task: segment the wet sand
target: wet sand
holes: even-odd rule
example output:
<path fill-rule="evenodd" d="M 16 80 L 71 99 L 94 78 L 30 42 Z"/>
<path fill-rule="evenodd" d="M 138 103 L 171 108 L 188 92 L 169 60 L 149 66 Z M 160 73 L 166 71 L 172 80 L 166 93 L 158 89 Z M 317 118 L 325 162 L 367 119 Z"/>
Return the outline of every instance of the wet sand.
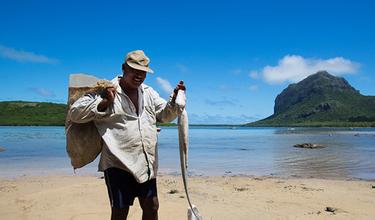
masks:
<path fill-rule="evenodd" d="M 280 178 L 233 176 L 224 176 L 220 177 L 189 177 L 191 196 L 193 202 L 199 209 L 204 218 L 208 220 L 226 219 L 375 219 L 375 181 L 343 180 L 307 179 L 291 178 Z M 0 178 L 0 213 L 1 219 L 62 219 L 110 219 L 110 208 L 104 180 L 94 176 L 45 176 L 29 177 L 25 176 L 16 178 Z M 184 193 L 181 177 L 164 175 L 158 177 L 158 189 L 160 205 L 159 212 L 159 219 L 166 220 L 187 219 L 187 203 Z M 137 200 L 131 208 L 128 219 L 141 219 L 141 210 Z M 332 211 L 326 211 L 327 207 L 332 207 Z"/>

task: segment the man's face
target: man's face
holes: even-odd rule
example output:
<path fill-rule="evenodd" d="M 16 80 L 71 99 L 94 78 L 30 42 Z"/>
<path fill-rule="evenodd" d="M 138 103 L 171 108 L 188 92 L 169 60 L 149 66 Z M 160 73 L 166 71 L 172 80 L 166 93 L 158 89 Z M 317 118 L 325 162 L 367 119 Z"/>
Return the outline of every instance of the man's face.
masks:
<path fill-rule="evenodd" d="M 139 87 L 144 81 L 146 77 L 147 72 L 145 71 L 134 69 L 126 65 L 124 65 L 123 68 L 124 73 L 123 77 L 126 83 L 126 85 L 133 89 L 135 89 Z"/>

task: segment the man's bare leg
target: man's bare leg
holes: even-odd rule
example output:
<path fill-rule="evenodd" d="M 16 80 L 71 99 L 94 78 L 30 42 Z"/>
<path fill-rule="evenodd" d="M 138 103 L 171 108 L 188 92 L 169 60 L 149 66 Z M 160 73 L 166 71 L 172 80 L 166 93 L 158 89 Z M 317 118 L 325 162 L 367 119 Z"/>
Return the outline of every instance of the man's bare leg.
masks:
<path fill-rule="evenodd" d="M 154 196 L 156 197 L 148 198 L 139 198 L 140 205 L 143 211 L 142 220 L 158 220 L 158 210 L 159 206 L 158 197 Z"/>
<path fill-rule="evenodd" d="M 128 213 L 129 209 L 129 206 L 125 208 L 116 208 L 112 207 L 111 220 L 126 220 L 127 218 Z"/>

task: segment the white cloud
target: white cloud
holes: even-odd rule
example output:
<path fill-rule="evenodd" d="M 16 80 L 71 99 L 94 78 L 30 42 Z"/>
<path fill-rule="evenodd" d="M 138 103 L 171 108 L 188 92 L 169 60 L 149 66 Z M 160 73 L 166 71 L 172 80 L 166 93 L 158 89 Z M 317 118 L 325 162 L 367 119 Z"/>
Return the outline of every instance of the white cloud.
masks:
<path fill-rule="evenodd" d="M 233 69 L 235 70 L 231 70 L 231 73 L 234 75 L 239 75 L 243 72 L 242 71 L 241 69 Z"/>
<path fill-rule="evenodd" d="M 181 73 L 189 73 L 190 72 L 188 67 L 186 65 L 182 64 L 176 64 L 176 66 Z"/>
<path fill-rule="evenodd" d="M 206 99 L 205 102 L 206 104 L 216 106 L 236 106 L 235 100 L 233 100 L 233 101 L 226 98 L 222 98 L 221 100 L 212 100 Z"/>
<path fill-rule="evenodd" d="M 250 87 L 249 85 L 249 90 L 252 91 L 257 91 L 258 89 L 258 85 L 251 85 Z"/>
<path fill-rule="evenodd" d="M 44 55 L 35 54 L 34 52 L 30 52 L 21 50 L 17 50 L 13 48 L 6 47 L 2 45 L 0 45 L 0 56 L 2 57 L 21 62 L 29 62 L 44 63 L 48 63 L 52 64 L 54 63 L 58 63 L 58 59 L 50 58 Z"/>
<path fill-rule="evenodd" d="M 255 121 L 259 119 L 260 118 L 252 116 L 241 114 L 243 115 L 230 115 L 232 116 L 227 115 L 223 115 L 215 114 L 217 115 L 200 114 L 196 114 L 192 113 L 194 114 L 189 114 L 189 123 L 192 124 L 243 124 Z"/>
<path fill-rule="evenodd" d="M 51 91 L 45 88 L 38 87 L 40 88 L 30 88 L 29 90 L 43 97 L 55 97 L 55 94 Z"/>
<path fill-rule="evenodd" d="M 249 76 L 250 77 L 254 79 L 255 79 L 259 78 L 259 74 L 258 71 L 250 71 Z"/>
<path fill-rule="evenodd" d="M 297 82 L 305 78 L 310 75 L 322 70 L 325 70 L 334 75 L 352 74 L 357 72 L 360 65 L 357 63 L 342 57 L 337 57 L 324 60 L 322 59 L 309 58 L 305 58 L 301 56 L 295 55 L 287 55 L 278 61 L 278 65 L 274 66 L 265 66 L 262 71 L 263 76 L 266 82 L 273 84 L 277 84 L 282 83 L 286 81 L 293 82 Z"/>
<path fill-rule="evenodd" d="M 162 77 L 157 77 L 156 80 L 158 84 L 165 93 L 170 94 L 173 90 L 174 89 L 171 85 L 169 81 L 161 78 Z"/>
<path fill-rule="evenodd" d="M 226 91 L 231 90 L 231 87 L 227 85 L 221 84 L 223 85 L 219 85 L 218 88 L 218 89 L 222 91 Z"/>

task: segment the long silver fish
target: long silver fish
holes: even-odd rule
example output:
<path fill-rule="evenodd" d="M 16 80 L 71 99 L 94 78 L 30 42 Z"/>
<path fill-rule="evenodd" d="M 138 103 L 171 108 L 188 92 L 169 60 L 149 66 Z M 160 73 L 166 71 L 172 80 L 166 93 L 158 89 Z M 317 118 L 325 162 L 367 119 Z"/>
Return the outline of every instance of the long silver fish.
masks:
<path fill-rule="evenodd" d="M 185 191 L 189 206 L 188 211 L 188 220 L 201 220 L 203 219 L 198 210 L 191 202 L 188 190 L 187 180 L 188 170 L 187 172 L 188 162 L 188 146 L 189 142 L 188 137 L 188 133 L 189 129 L 187 113 L 185 109 L 186 101 L 185 91 L 179 89 L 175 102 L 179 106 L 178 113 L 178 130 L 179 140 L 180 158 L 182 177 Z"/>

